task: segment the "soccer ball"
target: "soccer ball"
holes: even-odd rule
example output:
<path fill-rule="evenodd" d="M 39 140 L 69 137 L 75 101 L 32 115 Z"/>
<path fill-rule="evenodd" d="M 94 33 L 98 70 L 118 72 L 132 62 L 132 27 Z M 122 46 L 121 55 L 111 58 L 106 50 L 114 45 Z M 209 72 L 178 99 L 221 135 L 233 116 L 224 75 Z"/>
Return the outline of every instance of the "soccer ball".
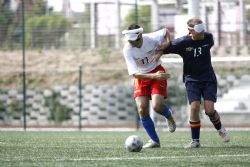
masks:
<path fill-rule="evenodd" d="M 142 148 L 143 144 L 143 140 L 138 136 L 134 135 L 132 135 L 128 137 L 125 142 L 125 149 L 126 147 L 127 151 L 132 152 L 140 152 Z"/>

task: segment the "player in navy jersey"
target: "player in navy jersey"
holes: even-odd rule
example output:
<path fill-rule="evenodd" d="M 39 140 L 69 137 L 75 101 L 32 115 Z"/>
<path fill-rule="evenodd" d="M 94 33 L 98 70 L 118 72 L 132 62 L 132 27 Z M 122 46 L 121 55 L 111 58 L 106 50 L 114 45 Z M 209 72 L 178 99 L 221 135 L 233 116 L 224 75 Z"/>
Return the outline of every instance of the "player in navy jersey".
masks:
<path fill-rule="evenodd" d="M 189 34 L 180 38 L 173 40 L 167 45 L 163 45 L 158 49 L 163 51 L 164 54 L 169 53 L 175 53 L 180 55 L 183 59 L 183 82 L 185 83 L 186 91 L 188 96 L 189 104 L 191 105 L 190 118 L 190 122 L 189 120 L 191 130 L 192 142 L 183 147 L 188 148 L 196 148 L 200 147 L 200 127 L 201 127 L 199 114 L 201 101 L 203 97 L 205 113 L 210 119 L 214 126 L 217 130 L 224 141 L 227 142 L 230 140 L 229 136 L 227 132 L 221 123 L 219 114 L 214 108 L 214 104 L 217 99 L 217 82 L 215 73 L 213 67 L 212 68 L 210 49 L 214 44 L 213 37 L 211 33 L 205 32 L 205 26 L 203 22 L 199 19 L 190 19 L 187 23 Z"/>

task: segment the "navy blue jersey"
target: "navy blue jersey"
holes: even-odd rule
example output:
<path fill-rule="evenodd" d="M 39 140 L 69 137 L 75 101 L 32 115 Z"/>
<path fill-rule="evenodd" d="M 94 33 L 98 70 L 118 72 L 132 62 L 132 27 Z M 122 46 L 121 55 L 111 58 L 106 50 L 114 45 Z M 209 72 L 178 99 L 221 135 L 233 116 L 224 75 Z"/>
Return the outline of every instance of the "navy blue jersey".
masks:
<path fill-rule="evenodd" d="M 214 71 L 211 62 L 211 57 L 210 50 L 214 43 L 213 37 L 211 33 L 205 32 L 204 35 L 204 39 L 202 40 L 192 40 L 191 36 L 187 35 L 180 38 L 174 39 L 176 40 L 171 41 L 170 46 L 165 50 L 164 51 L 165 55 L 167 53 L 172 53 L 179 54 L 183 59 L 183 80 L 186 81 L 216 81 L 216 79 Z"/>

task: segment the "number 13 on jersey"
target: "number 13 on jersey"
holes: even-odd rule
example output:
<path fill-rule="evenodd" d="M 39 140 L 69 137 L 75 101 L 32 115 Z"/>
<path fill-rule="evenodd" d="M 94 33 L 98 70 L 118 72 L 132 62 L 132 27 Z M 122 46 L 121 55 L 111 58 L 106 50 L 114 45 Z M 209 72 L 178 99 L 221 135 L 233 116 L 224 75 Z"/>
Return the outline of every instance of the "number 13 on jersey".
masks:
<path fill-rule="evenodd" d="M 202 53 L 202 48 L 200 47 L 196 48 L 194 48 L 194 57 L 199 57 Z"/>

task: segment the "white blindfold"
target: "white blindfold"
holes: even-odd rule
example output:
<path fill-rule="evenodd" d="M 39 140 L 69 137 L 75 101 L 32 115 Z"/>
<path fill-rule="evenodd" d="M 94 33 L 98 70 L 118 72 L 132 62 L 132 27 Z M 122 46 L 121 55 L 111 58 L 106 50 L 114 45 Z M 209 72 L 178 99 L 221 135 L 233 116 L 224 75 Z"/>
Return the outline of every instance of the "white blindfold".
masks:
<path fill-rule="evenodd" d="M 205 29 L 205 24 L 203 23 L 199 24 L 198 24 L 193 27 L 188 26 L 189 29 L 192 29 L 196 31 L 194 32 L 200 33 L 204 31 Z"/>
<path fill-rule="evenodd" d="M 123 34 L 126 36 L 127 40 L 134 41 L 138 38 L 139 34 L 141 34 L 143 32 L 143 28 L 141 26 L 141 28 L 130 30 L 123 30 L 122 33 Z"/>

